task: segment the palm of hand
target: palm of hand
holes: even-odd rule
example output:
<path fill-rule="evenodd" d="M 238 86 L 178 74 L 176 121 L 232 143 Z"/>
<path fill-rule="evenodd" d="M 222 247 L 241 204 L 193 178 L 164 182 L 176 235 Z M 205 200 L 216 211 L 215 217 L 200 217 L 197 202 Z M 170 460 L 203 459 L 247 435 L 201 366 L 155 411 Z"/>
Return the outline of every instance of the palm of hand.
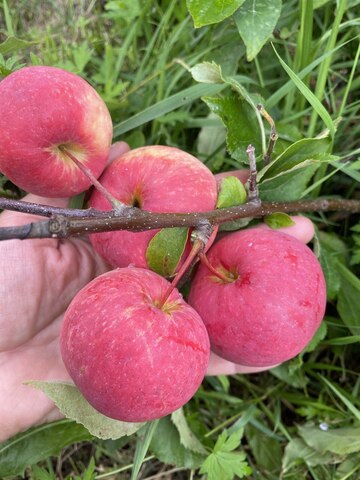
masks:
<path fill-rule="evenodd" d="M 0 441 L 35 424 L 54 419 L 59 417 L 59 413 L 52 403 L 43 393 L 23 384 L 26 380 L 70 380 L 61 360 L 58 344 L 59 329 L 65 311 L 76 292 L 97 275 L 106 271 L 106 267 L 86 241 L 79 239 L 64 241 L 49 239 L 28 241 L 8 241 L 0 243 L 0 256 L 2 260 L 0 275 L 0 296 L 1 300 L 0 319 L 0 412 L 1 424 Z M 33 221 L 35 217 L 5 212 L 0 217 L 0 226 L 13 225 Z M 27 201 L 43 201 L 32 196 Z M 63 207 L 65 200 L 55 202 Z"/>

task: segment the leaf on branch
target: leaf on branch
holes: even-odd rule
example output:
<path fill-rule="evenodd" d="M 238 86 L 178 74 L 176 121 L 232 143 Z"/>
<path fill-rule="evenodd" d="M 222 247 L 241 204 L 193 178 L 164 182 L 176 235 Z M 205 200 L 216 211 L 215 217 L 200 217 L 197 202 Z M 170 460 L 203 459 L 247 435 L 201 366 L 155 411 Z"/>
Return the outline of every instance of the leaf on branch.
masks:
<path fill-rule="evenodd" d="M 270 38 L 280 16 L 282 4 L 281 0 L 273 0 L 270 2 L 267 0 L 246 0 L 236 12 L 233 16 L 240 35 L 246 46 L 247 60 L 251 61 L 255 58 L 267 41 Z"/>
<path fill-rule="evenodd" d="M 284 227 L 288 227 L 294 225 L 295 225 L 295 223 L 288 214 L 282 212 L 279 212 L 272 214 L 264 217 L 264 221 L 270 228 L 274 229 L 278 229 Z"/>
<path fill-rule="evenodd" d="M 225 208 L 243 204 L 247 201 L 247 194 L 244 186 L 239 179 L 233 176 L 229 176 L 222 179 L 221 183 L 220 190 L 217 201 L 217 208 Z"/>
<path fill-rule="evenodd" d="M 258 121 L 254 109 L 250 106 L 248 102 L 240 98 L 235 92 L 230 95 L 223 97 L 204 97 L 203 99 L 213 113 L 217 114 L 221 119 L 227 129 L 227 134 L 226 138 L 227 148 L 232 157 L 244 165 L 248 165 L 248 159 L 246 153 L 246 149 L 250 143 L 255 146 L 256 151 L 261 152 L 261 136 Z"/>
<path fill-rule="evenodd" d="M 52 382 L 30 381 L 25 384 L 43 391 L 49 398 L 51 398 L 64 416 L 73 420 L 81 424 L 93 435 L 102 439 L 117 439 L 126 435 L 131 435 L 144 425 L 144 423 L 131 423 L 118 421 L 105 416 L 100 413 L 91 406 L 78 390 L 75 385 L 64 382 Z"/>
<path fill-rule="evenodd" d="M 186 4 L 189 12 L 193 19 L 195 28 L 198 28 L 207 25 L 218 23 L 230 16 L 240 7 L 245 0 L 187 0 Z"/>
<path fill-rule="evenodd" d="M 240 445 L 241 437 L 243 433 L 242 429 L 240 429 L 228 436 L 228 433 L 225 429 L 219 436 L 212 452 L 205 460 L 200 470 L 200 473 L 208 475 L 208 480 L 217 480 L 221 478 L 223 480 L 232 480 L 236 475 L 240 478 L 251 474 L 251 469 L 246 461 L 246 455 L 242 452 L 234 452 Z"/>
<path fill-rule="evenodd" d="M 169 277 L 173 275 L 180 260 L 184 252 L 187 241 L 189 230 L 188 228 L 177 227 L 175 228 L 171 228 L 161 229 L 152 239 L 149 243 L 146 253 L 146 258 L 150 269 L 162 276 Z"/>

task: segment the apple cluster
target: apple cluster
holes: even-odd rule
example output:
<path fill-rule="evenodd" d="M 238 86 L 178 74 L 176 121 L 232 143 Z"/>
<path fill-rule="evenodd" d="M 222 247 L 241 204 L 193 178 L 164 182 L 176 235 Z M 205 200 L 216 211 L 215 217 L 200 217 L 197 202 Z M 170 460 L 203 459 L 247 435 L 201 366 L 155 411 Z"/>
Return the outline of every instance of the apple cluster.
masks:
<path fill-rule="evenodd" d="M 117 420 L 139 422 L 162 417 L 184 405 L 197 391 L 206 373 L 211 350 L 226 360 L 247 366 L 268 367 L 284 362 L 301 352 L 311 339 L 323 318 L 326 302 L 325 280 L 317 259 L 308 246 L 288 235 L 274 231 L 251 228 L 231 233 L 207 244 L 207 262 L 194 269 L 187 301 L 169 281 L 149 269 L 146 253 L 149 243 L 158 230 L 139 232 L 120 231 L 90 234 L 90 240 L 94 248 L 108 263 L 111 269 L 88 284 L 75 296 L 66 313 L 61 330 L 60 345 L 63 361 L 73 380 L 86 399 L 101 413 Z M 26 67 L 11 74 L 0 83 L 2 114 L 0 118 L 0 171 L 21 188 L 29 192 L 48 197 L 68 197 L 87 190 L 92 183 L 74 161 L 73 157 L 83 164 L 110 194 L 124 204 L 153 212 L 183 213 L 215 210 L 218 192 L 216 179 L 208 168 L 195 157 L 174 147 L 154 146 L 139 148 L 121 155 L 106 167 L 112 137 L 111 117 L 102 99 L 88 83 L 78 76 L 54 67 Z M 93 190 L 88 205 L 100 210 L 111 210 L 112 205 L 99 191 Z M 177 267 L 184 263 L 191 249 L 190 237 Z"/>

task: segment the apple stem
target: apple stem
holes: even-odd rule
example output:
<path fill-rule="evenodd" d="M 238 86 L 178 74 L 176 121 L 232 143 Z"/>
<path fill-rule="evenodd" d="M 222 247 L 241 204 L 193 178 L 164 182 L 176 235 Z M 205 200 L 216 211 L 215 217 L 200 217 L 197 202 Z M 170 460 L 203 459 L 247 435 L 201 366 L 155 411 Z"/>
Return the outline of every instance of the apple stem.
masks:
<path fill-rule="evenodd" d="M 86 176 L 90 181 L 93 186 L 108 200 L 111 205 L 113 210 L 121 213 L 127 207 L 121 202 L 117 199 L 99 182 L 93 174 L 92 171 L 81 162 L 70 152 L 63 146 L 58 146 L 59 150 L 70 158 L 76 165 Z"/>
<path fill-rule="evenodd" d="M 271 160 L 271 158 L 275 144 L 278 138 L 278 135 L 276 131 L 275 124 L 274 120 L 273 119 L 268 112 L 267 112 L 262 104 L 257 104 L 257 108 L 260 113 L 266 120 L 269 123 L 270 127 L 270 136 L 268 145 L 266 153 L 264 157 L 264 161 L 265 165 L 269 164 Z"/>
<path fill-rule="evenodd" d="M 254 146 L 250 144 L 247 148 L 246 152 L 248 156 L 250 169 L 249 184 L 248 201 L 255 203 L 261 203 L 257 183 L 257 170 L 255 154 L 255 150 Z"/>
<path fill-rule="evenodd" d="M 179 282 L 186 272 L 194 260 L 199 254 L 199 253 L 204 247 L 204 243 L 200 239 L 196 239 L 193 244 L 192 248 L 188 256 L 185 261 L 176 274 L 175 278 L 172 281 L 159 303 L 158 308 L 161 309 L 164 305 L 174 289 L 175 289 Z"/>
<path fill-rule="evenodd" d="M 201 252 L 198 255 L 201 262 L 204 265 L 217 277 L 223 281 L 225 283 L 231 283 L 235 280 L 229 276 L 223 274 L 214 267 L 210 262 L 205 253 Z M 231 276 L 230 272 L 229 273 Z"/>

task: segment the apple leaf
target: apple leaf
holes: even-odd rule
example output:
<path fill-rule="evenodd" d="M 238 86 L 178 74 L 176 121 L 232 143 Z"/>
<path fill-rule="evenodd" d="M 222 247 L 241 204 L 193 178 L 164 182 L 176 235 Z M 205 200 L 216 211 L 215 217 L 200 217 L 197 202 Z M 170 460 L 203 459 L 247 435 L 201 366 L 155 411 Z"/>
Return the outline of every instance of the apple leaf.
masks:
<path fill-rule="evenodd" d="M 193 18 L 195 29 L 206 25 L 218 23 L 230 16 L 236 11 L 245 0 L 187 0 L 186 4 L 190 14 Z"/>
<path fill-rule="evenodd" d="M 360 308 L 359 304 L 360 292 L 360 280 L 344 265 L 338 261 L 336 261 L 336 270 L 340 278 L 340 288 L 338 298 L 337 309 L 343 322 L 349 329 L 353 335 L 360 335 Z"/>
<path fill-rule="evenodd" d="M 324 431 L 318 427 L 307 426 L 301 427 L 299 425 L 298 430 L 300 435 L 307 445 L 313 448 L 318 452 L 323 453 L 329 452 L 340 455 L 345 455 L 360 451 L 360 427 L 349 427 L 329 429 Z"/>
<path fill-rule="evenodd" d="M 37 43 L 38 42 L 32 41 L 28 41 L 16 38 L 17 37 L 9 36 L 5 41 L 0 44 L 0 54 L 5 55 L 7 55 L 13 52 L 16 52 L 20 50 L 28 47 Z"/>
<path fill-rule="evenodd" d="M 288 227 L 294 225 L 295 225 L 295 223 L 288 214 L 282 212 L 278 212 L 266 216 L 264 217 L 264 221 L 270 228 L 274 229 L 278 229 L 284 227 Z"/>
<path fill-rule="evenodd" d="M 46 459 L 50 456 L 55 456 L 59 454 L 63 448 L 76 442 L 91 440 L 93 437 L 86 428 L 68 419 L 64 419 L 59 421 L 38 426 L 21 433 L 0 444 L 0 478 L 11 476 L 22 476 L 25 469 L 29 466 Z"/>
<path fill-rule="evenodd" d="M 244 452 L 234 452 L 234 450 L 240 446 L 241 437 L 243 432 L 241 428 L 229 436 L 227 431 L 225 430 L 220 434 L 215 445 L 212 453 L 205 460 L 199 472 L 207 475 L 208 480 L 217 480 L 221 478 L 223 480 L 232 480 L 236 474 L 240 478 L 251 474 L 251 470 L 246 461 L 246 457 Z"/>
<path fill-rule="evenodd" d="M 245 203 L 247 198 L 247 194 L 244 186 L 239 179 L 233 176 L 229 176 L 222 179 L 221 183 L 220 190 L 217 201 L 217 208 L 225 208 L 243 204 Z"/>
<path fill-rule="evenodd" d="M 281 12 L 282 3 L 281 0 L 253 0 L 246 0 L 234 14 L 234 19 L 240 35 L 246 46 L 247 60 L 251 61 L 255 58 L 271 35 L 275 28 Z"/>
<path fill-rule="evenodd" d="M 143 423 L 131 423 L 118 421 L 105 416 L 94 409 L 81 394 L 74 384 L 63 382 L 52 382 L 30 381 L 25 384 L 43 391 L 49 398 L 51 398 L 64 416 L 73 420 L 81 424 L 93 435 L 102 439 L 117 439 L 125 435 L 130 436 L 145 424 Z"/>
<path fill-rule="evenodd" d="M 166 464 L 171 464 L 180 467 L 195 469 L 200 467 L 206 457 L 205 455 L 193 451 L 185 447 L 180 440 L 180 435 L 178 429 L 171 420 L 169 415 L 161 419 L 157 425 L 157 429 L 151 440 L 150 449 L 160 461 Z"/>
<path fill-rule="evenodd" d="M 175 228 L 166 228 L 160 230 L 152 239 L 149 243 L 146 253 L 146 259 L 151 270 L 165 277 L 169 277 L 173 275 L 184 251 L 188 236 L 189 228 L 177 227 Z"/>
<path fill-rule="evenodd" d="M 206 455 L 207 453 L 206 449 L 190 429 L 185 417 L 182 407 L 171 414 L 171 420 L 176 427 L 180 438 L 180 442 L 185 448 L 194 452 Z"/>
<path fill-rule="evenodd" d="M 255 110 L 252 107 L 247 100 L 240 98 L 238 94 L 234 93 L 223 97 L 204 97 L 203 99 L 206 103 L 212 112 L 216 114 L 220 117 L 227 129 L 227 137 L 226 135 L 227 148 L 231 156 L 245 165 L 249 164 L 247 159 L 246 150 L 249 144 L 253 144 L 257 152 L 261 152 L 261 137 L 260 130 Z"/>
<path fill-rule="evenodd" d="M 331 146 L 331 141 L 328 136 L 322 138 L 308 138 L 302 139 L 292 144 L 287 148 L 275 159 L 258 173 L 257 177 L 258 181 L 264 181 L 274 177 L 299 165 L 308 160 L 321 158 L 324 160 L 328 158 L 329 161 L 334 159 L 330 154 L 326 157 L 327 152 Z"/>
<path fill-rule="evenodd" d="M 190 69 L 190 71 L 195 81 L 202 83 L 223 83 L 223 80 L 220 66 L 213 62 L 203 62 L 196 65 Z"/>

